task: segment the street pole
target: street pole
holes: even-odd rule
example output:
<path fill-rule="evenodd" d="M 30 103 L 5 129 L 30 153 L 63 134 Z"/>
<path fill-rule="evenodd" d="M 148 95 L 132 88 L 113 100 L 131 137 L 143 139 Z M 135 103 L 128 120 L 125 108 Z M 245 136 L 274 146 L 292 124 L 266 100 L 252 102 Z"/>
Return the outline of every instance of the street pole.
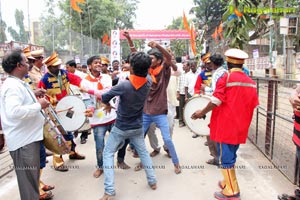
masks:
<path fill-rule="evenodd" d="M 273 70 L 274 66 L 273 61 L 274 60 L 273 57 L 273 40 L 274 28 L 274 24 L 272 24 L 271 26 L 270 24 L 269 39 L 269 56 L 270 66 L 270 70 Z M 271 9 L 270 16 L 270 21 L 272 21 L 272 10 L 274 6 L 273 5 L 273 0 L 270 0 L 270 11 Z"/>
<path fill-rule="evenodd" d="M 30 19 L 29 4 L 29 0 L 27 0 L 27 5 L 28 19 L 28 41 L 30 45 L 31 43 L 31 32 L 30 23 Z"/>
<path fill-rule="evenodd" d="M 72 56 L 72 38 L 71 27 L 72 13 L 72 9 L 70 5 L 69 16 L 70 16 L 69 29 L 69 54 L 71 58 Z"/>

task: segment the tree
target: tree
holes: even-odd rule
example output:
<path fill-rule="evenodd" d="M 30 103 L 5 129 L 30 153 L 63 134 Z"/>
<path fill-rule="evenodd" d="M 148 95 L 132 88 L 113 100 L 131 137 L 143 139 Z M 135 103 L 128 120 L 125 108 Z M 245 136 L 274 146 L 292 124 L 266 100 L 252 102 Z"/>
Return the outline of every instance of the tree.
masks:
<path fill-rule="evenodd" d="M 232 47 L 237 47 L 242 49 L 249 41 L 259 38 L 263 36 L 269 32 L 270 28 L 267 24 L 270 19 L 270 14 L 274 20 L 275 25 L 274 26 L 276 30 L 278 30 L 279 24 L 279 18 L 283 16 L 283 13 L 275 13 L 243 12 L 245 8 L 256 9 L 265 9 L 270 7 L 269 1 L 247 0 L 230 0 L 227 5 L 227 9 L 223 16 L 223 20 L 225 28 L 225 37 L 228 38 L 229 46 Z M 274 0 L 273 4 L 273 8 L 277 8 L 292 7 L 299 8 L 300 0 L 296 0 L 290 1 L 288 3 L 282 0 Z M 279 31 L 275 31 L 276 42 L 280 38 Z M 249 36 L 249 31 L 253 31 L 253 33 Z M 299 10 L 298 13 L 292 13 L 299 16 Z"/>
<path fill-rule="evenodd" d="M 197 5 L 191 9 L 190 13 L 191 13 L 195 14 L 196 18 L 193 20 L 196 25 L 198 25 L 197 29 L 203 29 L 203 27 L 207 26 L 207 30 L 206 35 L 208 38 L 213 33 L 215 29 L 220 23 L 222 19 L 222 15 L 223 15 L 226 9 L 226 4 L 224 1 L 220 0 L 213 0 L 215 1 L 209 0 L 194 0 L 194 4 Z"/>
<path fill-rule="evenodd" d="M 90 0 L 83 4 L 79 5 L 83 12 L 80 14 L 75 11 L 70 10 L 70 0 L 61 0 L 59 6 L 61 9 L 64 17 L 62 18 L 67 26 L 71 25 L 72 30 L 77 32 L 81 32 L 81 24 L 82 26 L 82 31 L 84 35 L 97 39 L 97 38 L 101 39 L 105 33 L 110 33 L 110 30 L 114 29 L 118 29 L 133 28 L 133 23 L 132 19 L 135 17 L 135 13 L 137 0 L 118 0 L 114 1 L 106 0 Z"/>
<path fill-rule="evenodd" d="M 62 51 L 67 44 L 68 32 L 68 31 L 60 18 L 60 16 L 55 15 L 54 8 L 55 10 L 55 0 L 49 0 L 45 1 L 46 5 L 45 8 L 46 10 L 42 16 L 40 17 L 41 33 L 39 38 L 37 38 L 35 42 L 40 45 L 45 46 L 46 51 L 50 53 L 54 51 Z"/>
<path fill-rule="evenodd" d="M 0 43 L 4 43 L 7 39 L 5 31 L 6 29 L 6 23 L 2 20 L 0 20 Z"/>
<path fill-rule="evenodd" d="M 24 22 L 24 18 L 23 11 L 21 10 L 16 9 L 15 13 L 15 17 L 17 28 L 18 26 L 19 31 L 17 31 L 11 27 L 8 27 L 8 31 L 14 40 L 17 41 L 27 43 L 29 40 L 29 31 L 25 31 Z"/>
<path fill-rule="evenodd" d="M 175 40 L 171 40 L 170 43 L 171 49 L 175 55 L 176 56 L 181 56 L 185 54 L 188 47 L 187 42 L 187 40 L 181 40 L 177 39 Z M 167 26 L 167 29 L 170 30 L 180 30 L 184 29 L 183 22 L 183 17 L 178 17 L 174 19 L 173 19 L 171 24 Z"/>

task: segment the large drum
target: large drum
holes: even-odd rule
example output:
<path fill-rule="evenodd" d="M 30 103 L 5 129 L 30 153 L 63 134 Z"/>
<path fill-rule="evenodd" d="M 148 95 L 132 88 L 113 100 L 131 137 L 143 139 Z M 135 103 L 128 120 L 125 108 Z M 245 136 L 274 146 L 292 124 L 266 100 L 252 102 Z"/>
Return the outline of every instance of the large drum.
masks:
<path fill-rule="evenodd" d="M 44 140 L 43 142 L 46 148 L 50 150 L 52 152 L 60 155 L 69 153 L 70 151 L 70 147 L 65 139 L 58 129 L 52 121 L 47 121 L 44 125 L 43 133 L 44 135 Z"/>
<path fill-rule="evenodd" d="M 91 126 L 89 122 L 88 118 L 87 118 L 84 124 L 81 128 L 76 131 L 79 133 L 81 133 L 87 131 L 90 135 L 91 131 Z"/>
<path fill-rule="evenodd" d="M 59 122 L 56 114 L 52 107 L 50 107 L 45 109 L 45 111 L 44 115 L 46 120 L 44 125 L 43 132 L 44 138 L 43 142 L 46 148 L 55 153 L 60 155 L 69 153 L 70 151 L 70 145 L 68 145 L 67 140 L 66 142 L 62 134 L 67 134 L 66 132 Z"/>
<path fill-rule="evenodd" d="M 207 136 L 210 132 L 208 125 L 210 122 L 211 112 L 208 112 L 204 120 L 203 118 L 194 120 L 191 117 L 194 112 L 200 109 L 202 109 L 207 105 L 210 100 L 211 99 L 207 96 L 198 96 L 192 98 L 187 101 L 183 110 L 183 118 L 185 123 L 191 131 L 199 135 Z"/>
<path fill-rule="evenodd" d="M 70 132 L 75 131 L 76 131 L 82 127 L 86 121 L 86 117 L 84 113 L 86 109 L 84 102 L 78 97 L 76 96 L 66 96 L 59 101 L 55 109 L 57 115 L 60 123 L 65 130 Z"/>

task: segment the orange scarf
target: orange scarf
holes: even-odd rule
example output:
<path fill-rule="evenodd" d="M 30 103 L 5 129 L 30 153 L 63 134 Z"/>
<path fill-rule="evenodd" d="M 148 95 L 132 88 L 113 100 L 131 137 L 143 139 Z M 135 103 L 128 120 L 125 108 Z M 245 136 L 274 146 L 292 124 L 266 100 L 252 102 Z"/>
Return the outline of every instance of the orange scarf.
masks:
<path fill-rule="evenodd" d="M 134 88 L 137 90 L 144 85 L 147 81 L 148 80 L 144 77 L 142 77 L 134 75 L 130 75 L 129 78 L 130 81 Z"/>
<path fill-rule="evenodd" d="M 161 66 L 159 66 L 155 68 L 151 68 L 149 69 L 149 73 L 151 76 L 153 83 L 157 83 L 156 77 L 154 76 L 156 76 L 160 73 L 163 68 L 162 64 Z"/>
<path fill-rule="evenodd" d="M 85 79 L 91 82 L 97 82 L 98 83 L 97 88 L 98 90 L 102 90 L 103 88 L 102 84 L 100 82 L 101 76 L 98 78 L 93 78 L 89 73 L 88 75 Z"/>

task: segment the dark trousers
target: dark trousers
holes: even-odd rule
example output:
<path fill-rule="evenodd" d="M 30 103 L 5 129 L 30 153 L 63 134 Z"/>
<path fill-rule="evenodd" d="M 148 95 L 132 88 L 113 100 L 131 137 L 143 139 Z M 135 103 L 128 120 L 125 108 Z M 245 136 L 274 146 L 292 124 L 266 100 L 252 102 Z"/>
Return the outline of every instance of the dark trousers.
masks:
<path fill-rule="evenodd" d="M 36 142 L 34 142 L 24 146 L 14 151 L 10 151 L 10 154 L 13 160 L 15 172 L 16 172 L 19 189 L 21 200 L 38 200 L 40 195 L 39 194 L 39 183 L 40 161 L 40 141 Z"/>
<path fill-rule="evenodd" d="M 83 131 L 81 134 L 80 139 L 81 137 L 81 140 L 89 138 L 88 137 L 89 132 L 87 131 Z"/>
<path fill-rule="evenodd" d="M 180 94 L 179 103 L 179 123 L 184 123 L 183 116 L 183 109 L 185 105 L 185 95 L 184 94 Z"/>
<path fill-rule="evenodd" d="M 211 140 L 209 135 L 208 134 L 207 139 L 208 147 L 211 155 L 217 162 L 218 160 L 218 156 L 217 143 L 215 141 Z"/>
<path fill-rule="evenodd" d="M 75 152 L 76 143 L 73 141 L 74 137 L 73 133 L 71 132 L 66 132 L 68 133 L 63 135 L 63 136 L 66 141 L 70 141 L 71 143 L 71 151 Z"/>

